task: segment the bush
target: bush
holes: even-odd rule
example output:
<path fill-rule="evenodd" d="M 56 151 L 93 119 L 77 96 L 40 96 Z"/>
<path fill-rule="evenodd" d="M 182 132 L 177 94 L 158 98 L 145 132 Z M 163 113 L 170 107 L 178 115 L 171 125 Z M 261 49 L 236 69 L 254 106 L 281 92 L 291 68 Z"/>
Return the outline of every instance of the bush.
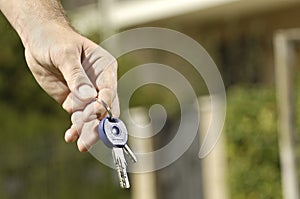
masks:
<path fill-rule="evenodd" d="M 278 142 L 276 116 L 276 110 L 275 93 L 273 89 L 268 89 L 249 87 L 235 87 L 228 90 L 228 100 L 226 126 L 226 130 L 228 153 L 228 178 L 229 186 L 232 199 L 253 199 L 282 198 L 280 172 L 280 164 L 278 152 Z"/>

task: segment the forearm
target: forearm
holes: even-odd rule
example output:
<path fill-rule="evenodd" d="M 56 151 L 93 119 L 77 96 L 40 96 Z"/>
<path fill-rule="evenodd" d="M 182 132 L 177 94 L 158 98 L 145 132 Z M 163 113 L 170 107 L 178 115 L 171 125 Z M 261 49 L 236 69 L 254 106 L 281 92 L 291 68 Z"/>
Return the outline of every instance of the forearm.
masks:
<path fill-rule="evenodd" d="M 59 0 L 0 0 L 0 8 L 2 12 L 6 17 L 16 31 L 19 35 L 24 45 L 26 45 L 29 36 L 35 28 L 39 28 L 42 24 L 55 22 L 64 26 L 69 27 L 69 23 L 64 14 L 63 9 Z"/>

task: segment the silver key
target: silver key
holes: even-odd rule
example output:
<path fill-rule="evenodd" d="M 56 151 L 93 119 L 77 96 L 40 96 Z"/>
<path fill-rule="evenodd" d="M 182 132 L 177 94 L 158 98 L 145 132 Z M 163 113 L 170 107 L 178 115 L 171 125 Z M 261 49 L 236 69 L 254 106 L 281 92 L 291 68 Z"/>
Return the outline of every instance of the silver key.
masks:
<path fill-rule="evenodd" d="M 127 144 L 125 144 L 123 148 L 122 148 L 126 154 L 130 157 L 133 162 L 136 163 L 137 161 L 137 159 L 135 155 Z"/>
<path fill-rule="evenodd" d="M 127 144 L 128 137 L 128 133 L 125 124 L 118 118 L 114 118 L 110 109 L 106 103 L 101 100 L 102 105 L 105 107 L 108 113 L 108 117 L 103 118 L 98 127 L 98 132 L 100 137 L 104 144 L 112 149 L 112 153 L 114 162 L 116 166 L 121 188 L 129 188 L 130 186 L 129 180 L 127 172 L 127 164 L 126 160 L 124 156 L 124 151 L 131 158 L 134 163 L 138 161 L 135 155 L 132 151 Z"/>
<path fill-rule="evenodd" d="M 117 147 L 113 147 L 112 149 L 112 153 L 114 161 L 118 174 L 120 184 L 121 188 L 130 188 L 130 185 L 128 177 L 126 168 L 127 166 L 127 162 L 126 162 L 122 148 Z"/>

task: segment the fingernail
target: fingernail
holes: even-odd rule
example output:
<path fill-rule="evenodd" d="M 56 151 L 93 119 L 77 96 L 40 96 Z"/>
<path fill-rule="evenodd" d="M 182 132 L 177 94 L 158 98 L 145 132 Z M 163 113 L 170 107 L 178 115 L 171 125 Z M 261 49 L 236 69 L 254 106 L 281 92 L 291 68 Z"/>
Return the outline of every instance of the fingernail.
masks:
<path fill-rule="evenodd" d="M 97 93 L 95 89 L 89 85 L 85 84 L 83 85 L 81 85 L 78 89 L 79 94 L 79 98 L 84 99 L 88 99 L 95 98 L 97 95 Z"/>

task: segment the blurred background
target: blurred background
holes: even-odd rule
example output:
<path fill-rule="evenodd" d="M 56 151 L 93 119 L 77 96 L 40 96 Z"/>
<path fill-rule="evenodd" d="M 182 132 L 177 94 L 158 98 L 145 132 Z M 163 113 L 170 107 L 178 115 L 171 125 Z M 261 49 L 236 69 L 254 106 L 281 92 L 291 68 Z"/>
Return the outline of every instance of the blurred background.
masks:
<path fill-rule="evenodd" d="M 81 34 L 99 43 L 115 33 L 132 28 L 149 26 L 169 28 L 184 33 L 197 41 L 207 50 L 220 70 L 226 88 L 227 98 L 227 116 L 222 136 L 214 150 L 208 157 L 200 160 L 198 156 L 201 136 L 197 136 L 190 148 L 175 162 L 169 166 L 153 173 L 131 175 L 132 186 L 131 190 L 121 190 L 118 183 L 116 172 L 97 161 L 91 154 L 78 152 L 75 144 L 66 144 L 63 139 L 64 133 L 70 124 L 68 114 L 52 99 L 45 94 L 37 84 L 26 65 L 24 58 L 24 49 L 17 35 L 3 16 L 0 17 L 0 44 L 2 48 L 0 55 L 0 191 L 0 199 L 51 199 L 79 198 L 154 199 L 276 199 L 282 198 L 291 199 L 298 198 L 299 160 L 300 155 L 299 140 L 300 83 L 299 68 L 299 53 L 297 28 L 300 28 L 300 0 L 242 0 L 238 1 L 230 0 L 97 0 L 61 0 L 73 25 Z M 119 77 L 137 65 L 152 62 L 165 64 L 177 70 L 187 78 L 201 101 L 208 94 L 206 86 L 203 81 L 182 58 L 167 52 L 149 49 L 130 53 L 119 58 Z M 180 117 L 180 109 L 174 95 L 162 87 L 147 85 L 137 90 L 130 102 L 132 108 L 138 107 L 149 108 L 153 104 L 162 104 L 166 109 L 168 118 L 162 133 L 151 140 L 151 148 L 159 148 L 175 136 L 171 133 L 177 128 Z M 288 166 L 284 166 L 283 156 L 279 146 L 290 151 L 292 159 Z M 274 69 L 285 64 L 292 65 L 290 75 Z M 285 43 L 274 45 L 278 30 L 282 30 Z M 293 56 L 281 57 L 286 51 L 276 51 L 275 46 L 279 49 L 288 47 Z M 290 130 L 282 134 L 285 124 L 290 125 Z M 288 91 L 285 99 L 281 94 L 282 89 Z M 284 143 L 279 141 L 286 135 L 290 135 Z M 287 117 L 282 112 L 285 108 L 283 101 L 287 107 Z M 279 88 L 282 82 L 287 82 L 287 87 Z"/>

